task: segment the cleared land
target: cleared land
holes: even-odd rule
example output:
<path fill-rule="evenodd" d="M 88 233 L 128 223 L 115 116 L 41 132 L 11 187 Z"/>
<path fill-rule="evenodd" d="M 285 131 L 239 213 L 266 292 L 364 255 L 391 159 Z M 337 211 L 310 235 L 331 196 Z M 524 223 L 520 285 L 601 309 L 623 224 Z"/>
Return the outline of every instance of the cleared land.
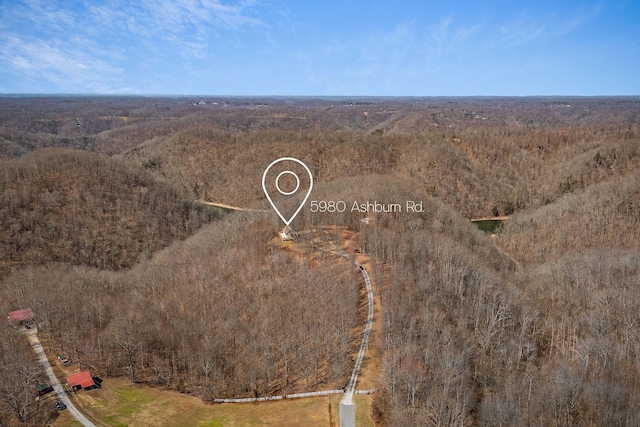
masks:
<path fill-rule="evenodd" d="M 337 425 L 337 404 L 341 396 L 335 396 L 324 398 L 298 399 L 257 404 L 205 404 L 201 399 L 172 391 L 153 388 L 132 384 L 124 380 L 106 379 L 102 389 L 77 394 L 74 399 L 80 409 L 93 419 L 100 420 L 96 425 L 111 426 L 182 426 L 187 427 L 198 426 L 213 427 L 272 426 L 295 427 L 303 426 L 322 427 Z M 54 423 L 54 427 L 74 427 L 80 425 L 68 416 L 62 416 Z M 371 418 L 358 412 L 359 425 L 372 426 Z M 357 396 L 356 401 L 359 406 L 367 406 L 367 396 Z"/>

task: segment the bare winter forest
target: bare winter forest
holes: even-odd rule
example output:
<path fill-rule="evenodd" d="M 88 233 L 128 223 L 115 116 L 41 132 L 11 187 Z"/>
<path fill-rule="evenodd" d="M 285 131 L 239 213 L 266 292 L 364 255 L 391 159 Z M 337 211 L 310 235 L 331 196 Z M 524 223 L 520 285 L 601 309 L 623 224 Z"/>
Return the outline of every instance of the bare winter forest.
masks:
<path fill-rule="evenodd" d="M 377 324 L 369 343 L 377 388 L 370 411 L 379 426 L 640 426 L 640 98 L 271 98 L 1 97 L 0 102 L 0 314 L 27 307 L 34 311 L 39 332 L 56 354 L 64 353 L 97 375 L 195 394 L 208 402 L 217 397 L 252 397 L 341 388 L 348 383 L 366 314 L 361 277 L 350 262 L 322 247 L 354 247 L 368 257 L 377 300 Z M 293 222 L 301 237 L 286 245 L 276 236 L 282 224 L 270 208 L 260 186 L 262 172 L 271 161 L 282 156 L 297 157 L 311 168 L 315 185 L 310 200 L 400 202 L 423 201 L 423 212 L 368 213 L 352 212 L 314 213 L 307 206 Z M 44 376 L 26 341 L 8 322 L 0 322 L 0 425 L 45 425 L 57 415 L 33 397 L 33 388 Z M 482 233 L 470 219 L 507 217 L 497 234 Z M 202 200 L 253 209 L 233 212 L 211 207 Z"/>

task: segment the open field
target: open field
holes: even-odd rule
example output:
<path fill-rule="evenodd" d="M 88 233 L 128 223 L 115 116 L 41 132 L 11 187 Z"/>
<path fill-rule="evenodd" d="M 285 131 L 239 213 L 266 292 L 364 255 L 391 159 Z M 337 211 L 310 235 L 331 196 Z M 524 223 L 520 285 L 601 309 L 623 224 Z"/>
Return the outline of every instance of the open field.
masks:
<path fill-rule="evenodd" d="M 123 380 L 107 379 L 102 389 L 76 394 L 74 401 L 80 409 L 100 426 L 122 427 L 126 426 L 187 427 L 196 426 L 213 427 L 270 426 L 297 427 L 301 426 L 320 427 L 337 426 L 337 404 L 342 396 L 332 396 L 324 398 L 296 399 L 258 404 L 206 404 L 197 398 L 172 391 L 135 385 Z M 55 427 L 75 427 L 80 424 L 64 413 L 53 425 Z M 370 416 L 365 413 L 357 412 L 358 425 L 364 427 L 373 426 Z M 369 397 L 357 396 L 356 403 L 358 408 L 368 406 L 366 401 Z M 331 414 L 328 408 L 331 404 Z"/>
<path fill-rule="evenodd" d="M 102 425 L 115 426 L 131 425 L 160 426 L 255 426 L 281 425 L 294 426 L 305 425 L 324 426 L 328 425 L 327 399 L 303 399 L 286 402 L 273 402 L 266 404 L 205 404 L 200 399 L 171 391 L 136 386 L 121 380 L 108 380 L 102 389 L 78 395 L 76 400 L 84 411 L 95 419 L 100 420 Z"/>

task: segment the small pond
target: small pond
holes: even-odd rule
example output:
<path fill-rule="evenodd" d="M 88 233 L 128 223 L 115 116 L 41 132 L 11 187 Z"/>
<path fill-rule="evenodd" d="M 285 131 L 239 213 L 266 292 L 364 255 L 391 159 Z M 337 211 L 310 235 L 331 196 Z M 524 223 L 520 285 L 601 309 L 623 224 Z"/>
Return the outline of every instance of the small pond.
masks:
<path fill-rule="evenodd" d="M 473 223 L 481 230 L 489 234 L 494 234 L 502 228 L 504 224 L 505 219 L 483 219 L 481 220 L 472 220 Z"/>

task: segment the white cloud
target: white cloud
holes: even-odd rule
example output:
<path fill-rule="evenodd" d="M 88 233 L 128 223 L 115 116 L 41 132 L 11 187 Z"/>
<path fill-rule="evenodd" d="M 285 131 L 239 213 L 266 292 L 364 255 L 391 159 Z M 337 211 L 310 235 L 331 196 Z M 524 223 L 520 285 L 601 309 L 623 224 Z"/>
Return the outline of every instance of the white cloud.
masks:
<path fill-rule="evenodd" d="M 52 83 L 63 91 L 72 92 L 110 91 L 110 83 L 116 82 L 121 71 L 103 60 L 95 59 L 92 55 L 88 55 L 59 46 L 57 41 L 28 40 L 13 36 L 0 38 L 1 42 L 0 54 L 10 67 L 33 80 L 43 79 Z"/>
<path fill-rule="evenodd" d="M 581 27 L 597 16 L 603 10 L 603 5 L 599 3 L 588 9 L 579 9 L 565 14 L 551 13 L 541 14 L 537 15 L 527 14 L 511 20 L 500 27 L 500 44 L 505 47 L 514 47 L 529 43 L 538 39 L 551 39 L 561 37 L 574 31 Z"/>
<path fill-rule="evenodd" d="M 455 21 L 452 15 L 448 15 L 441 18 L 433 24 L 426 26 L 424 30 L 420 34 L 420 42 L 416 47 L 416 55 L 419 62 L 423 65 L 431 62 L 435 62 L 444 57 L 449 57 L 456 56 L 475 48 L 477 41 L 473 37 L 477 35 L 484 29 L 484 23 L 460 24 Z"/>
<path fill-rule="evenodd" d="M 112 18 L 114 10 L 118 10 L 116 19 L 120 20 L 125 16 L 129 30 L 143 37 L 155 37 L 169 40 L 177 36 L 187 39 L 224 30 L 238 30 L 244 27 L 264 26 L 263 22 L 249 15 L 250 4 L 240 3 L 233 5 L 227 5 L 215 0 L 144 0 L 136 3 L 122 2 L 117 5 L 106 10 L 103 6 L 95 9 L 98 14 Z M 114 19 L 109 20 L 114 24 Z"/>
<path fill-rule="evenodd" d="M 430 55 L 440 55 L 443 51 L 444 48 L 448 43 L 450 35 L 450 28 L 452 21 L 451 15 L 441 19 L 436 25 L 432 26 L 428 29 L 427 40 L 428 47 Z"/>
<path fill-rule="evenodd" d="M 45 29 L 49 31 L 61 31 L 76 26 L 73 11 L 55 7 L 55 3 L 47 2 L 39 0 L 23 0 L 25 7 L 19 9 L 19 14 L 21 19 L 26 19 L 35 25 L 36 29 Z"/>
<path fill-rule="evenodd" d="M 547 33 L 548 23 L 544 22 L 535 22 L 528 20 L 516 20 L 500 27 L 500 32 L 503 45 L 510 47 L 517 46 L 531 41 Z"/>
<path fill-rule="evenodd" d="M 223 2 L 219 0 L 143 0 L 135 2 L 120 0 L 65 2 L 53 0 L 23 0 L 0 8 L 0 44 L 0 64 L 19 80 L 24 77 L 33 81 L 51 82 L 60 91 L 92 91 L 111 92 L 123 87 L 124 69 L 133 72 L 146 64 L 166 63 L 176 57 L 182 60 L 201 60 L 208 57 L 222 38 L 227 42 L 236 34 L 248 29 L 265 28 L 265 24 L 255 17 L 260 4 L 252 1 Z"/>

